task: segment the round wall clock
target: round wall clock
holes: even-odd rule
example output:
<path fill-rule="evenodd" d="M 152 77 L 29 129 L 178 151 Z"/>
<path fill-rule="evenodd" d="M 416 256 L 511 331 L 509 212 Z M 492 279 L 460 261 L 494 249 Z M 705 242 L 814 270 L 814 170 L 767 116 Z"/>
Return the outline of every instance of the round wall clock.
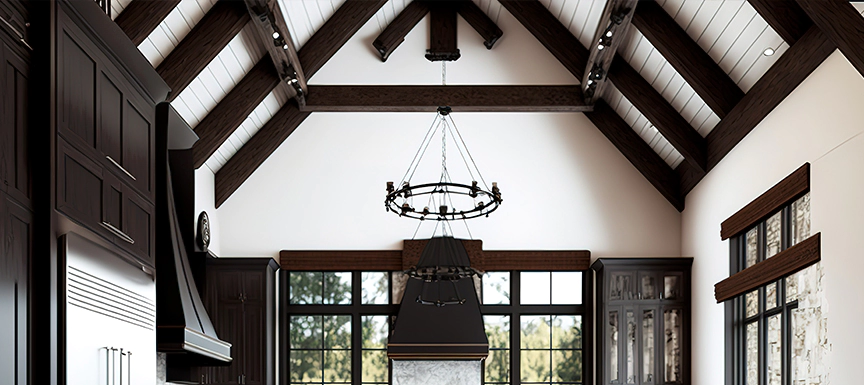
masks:
<path fill-rule="evenodd" d="M 203 251 L 207 251 L 211 241 L 210 222 L 209 218 L 206 212 L 202 211 L 199 215 L 197 225 L 197 232 L 196 236 L 198 245 Z"/>

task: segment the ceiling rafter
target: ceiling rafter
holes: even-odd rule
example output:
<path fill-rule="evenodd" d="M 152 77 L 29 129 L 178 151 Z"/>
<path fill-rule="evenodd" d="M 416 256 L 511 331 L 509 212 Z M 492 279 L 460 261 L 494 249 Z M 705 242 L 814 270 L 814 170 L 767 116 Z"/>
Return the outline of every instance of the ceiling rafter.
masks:
<path fill-rule="evenodd" d="M 589 46 L 590 55 L 581 82 L 585 95 L 587 103 L 592 104 L 603 96 L 608 80 L 606 76 L 619 46 L 626 39 L 630 24 L 639 0 L 611 0 L 606 3 L 602 13 L 592 41 L 596 46 Z"/>
<path fill-rule="evenodd" d="M 595 104 L 593 112 L 585 112 L 585 115 L 631 163 L 679 212 L 684 210 L 684 200 L 679 190 L 678 177 L 672 168 L 603 100 L 598 100 Z"/>
<path fill-rule="evenodd" d="M 453 61 L 458 60 L 461 56 L 457 43 L 457 15 L 455 7 L 448 3 L 449 2 L 428 2 L 430 17 L 429 48 L 426 51 L 425 57 L 431 61 Z"/>
<path fill-rule="evenodd" d="M 407 35 L 425 16 L 429 11 L 428 7 L 425 2 L 416 0 L 410 2 L 387 26 L 372 43 L 384 62 L 388 59 L 390 54 L 402 43 Z"/>
<path fill-rule="evenodd" d="M 585 103 L 579 86 L 540 86 L 512 85 L 480 86 L 473 85 L 439 86 L 426 85 L 420 86 L 310 86 L 310 96 L 303 111 L 342 112 L 426 112 L 433 111 L 439 106 L 451 106 L 454 111 L 471 112 L 581 112 L 590 111 L 592 107 Z"/>
<path fill-rule="evenodd" d="M 750 90 L 725 118 L 720 121 L 706 138 L 708 146 L 708 172 L 712 169 L 750 132 L 830 55 L 836 49 L 836 45 L 816 26 L 812 26 L 795 44 L 791 46 L 753 86 Z M 705 172 L 693 169 L 690 164 L 682 163 L 676 170 L 680 178 L 682 194 L 686 195 L 704 177 Z"/>
<path fill-rule="evenodd" d="M 142 0 L 134 0 L 116 17 L 115 21 L 118 25 L 136 46 L 141 44 L 149 36 L 180 2 L 180 0 L 166 0 L 162 1 Z"/>
<path fill-rule="evenodd" d="M 221 0 L 216 3 L 162 62 L 156 70 L 171 89 L 166 101 L 173 101 L 241 30 L 251 19 L 243 1 Z"/>
<path fill-rule="evenodd" d="M 798 3 L 811 18 L 824 34 L 828 36 L 863 77 L 864 75 L 864 44 L 861 39 L 864 35 L 864 21 L 852 5 L 845 1 L 838 0 L 806 1 L 798 0 Z"/>
<path fill-rule="evenodd" d="M 287 83 L 295 99 L 301 107 L 305 102 L 305 96 L 308 92 L 306 78 L 301 65 L 289 30 L 283 16 L 278 0 L 245 0 L 250 15 L 262 42 L 263 42 L 279 78 Z"/>
<path fill-rule="evenodd" d="M 814 24 L 807 15 L 795 1 L 783 0 L 747 0 L 766 22 L 790 45 L 795 44 L 807 31 Z"/>
<path fill-rule="evenodd" d="M 310 113 L 301 111 L 294 102 L 289 101 L 245 144 L 241 147 L 215 175 L 215 188 L 216 208 L 220 207 L 288 137 Z M 307 79 L 311 78 L 388 0 L 346 0 L 337 10 L 297 53 Z"/>
<path fill-rule="evenodd" d="M 457 11 L 468 24 L 472 26 L 475 30 L 484 40 L 484 45 L 487 49 L 491 49 L 497 41 L 504 33 L 490 17 L 484 12 L 471 0 L 461 0 Z"/>
<path fill-rule="evenodd" d="M 200 139 L 193 145 L 193 164 L 196 169 L 202 166 L 266 97 L 271 92 L 276 88 L 280 81 L 268 53 L 259 61 L 204 118 L 195 128 L 195 132 Z"/>
<path fill-rule="evenodd" d="M 632 22 L 639 30 L 706 103 L 721 120 L 743 98 L 744 93 L 719 66 L 678 24 L 656 1 L 640 1 Z"/>

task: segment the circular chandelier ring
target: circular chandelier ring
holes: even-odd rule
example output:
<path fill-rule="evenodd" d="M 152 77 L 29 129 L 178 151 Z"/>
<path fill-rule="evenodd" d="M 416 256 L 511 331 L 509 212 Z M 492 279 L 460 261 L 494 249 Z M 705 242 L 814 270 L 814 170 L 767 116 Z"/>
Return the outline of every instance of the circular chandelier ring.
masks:
<path fill-rule="evenodd" d="M 502 202 L 500 191 L 493 185 L 492 191 L 484 190 L 478 187 L 463 184 L 447 182 L 414 185 L 404 185 L 398 190 L 389 191 L 385 200 L 385 208 L 399 216 L 423 220 L 427 219 L 443 221 L 469 219 L 488 215 L 496 210 Z M 410 206 L 407 202 L 400 205 L 396 200 L 400 198 L 407 199 L 412 197 L 423 196 L 434 194 L 451 194 L 469 196 L 476 199 L 480 199 L 480 202 L 469 210 L 456 210 L 443 204 L 435 209 L 425 208 L 419 211 L 415 208 Z"/>

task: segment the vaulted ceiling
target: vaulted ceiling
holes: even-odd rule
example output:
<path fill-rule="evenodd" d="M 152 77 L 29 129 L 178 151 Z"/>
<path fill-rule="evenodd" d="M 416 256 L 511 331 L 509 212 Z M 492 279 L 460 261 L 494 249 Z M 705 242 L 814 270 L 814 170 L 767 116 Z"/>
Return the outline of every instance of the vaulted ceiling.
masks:
<path fill-rule="evenodd" d="M 551 86 L 421 86 L 406 88 L 369 85 L 346 87 L 316 85 L 312 77 L 365 24 L 374 22 L 390 44 L 388 56 L 422 16 L 409 0 L 113 0 L 111 15 L 172 88 L 168 99 L 201 138 L 192 150 L 196 167 L 209 167 L 215 174 L 217 208 L 315 111 L 433 111 L 438 104 L 452 104 L 455 110 L 492 111 L 582 111 L 672 205 L 683 211 L 685 195 L 743 138 L 836 48 L 864 75 L 864 4 L 839 0 L 813 2 L 806 0 L 671 0 L 639 1 L 633 10 L 634 0 L 475 0 L 469 12 L 460 12 L 494 49 L 495 26 L 504 11 L 513 15 L 574 77 L 573 85 Z M 631 10 L 613 38 L 614 59 L 608 50 L 604 60 L 594 61 L 603 54 L 596 46 L 614 12 Z M 603 70 L 597 97 L 582 97 L 589 84 L 581 84 L 599 61 Z M 428 0 L 428 4 L 457 0 Z"/>

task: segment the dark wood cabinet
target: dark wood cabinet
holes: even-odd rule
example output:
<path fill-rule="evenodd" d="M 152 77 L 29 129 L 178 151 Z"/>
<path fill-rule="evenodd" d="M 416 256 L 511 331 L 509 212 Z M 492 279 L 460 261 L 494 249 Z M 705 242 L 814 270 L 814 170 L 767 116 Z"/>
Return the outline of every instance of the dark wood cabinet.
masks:
<path fill-rule="evenodd" d="M 275 326 L 276 322 L 275 281 L 278 264 L 271 258 L 219 258 L 207 260 L 204 303 L 220 339 L 231 342 L 233 362 L 230 366 L 201 368 L 202 383 L 210 384 L 255 385 L 275 385 Z"/>
<path fill-rule="evenodd" d="M 690 270 L 693 258 L 663 258 L 659 259 L 599 259 L 592 266 L 596 284 L 595 291 L 597 311 L 597 384 L 634 384 L 643 385 L 690 384 Z"/>
<path fill-rule="evenodd" d="M 0 191 L 0 232 L 2 243 L 0 247 L 0 342 L 0 384 L 23 385 L 27 384 L 28 298 L 28 269 L 32 231 L 32 212 L 16 202 L 9 196 Z"/>
<path fill-rule="evenodd" d="M 0 91 L 2 95 L 0 102 L 0 146 L 0 191 L 5 192 L 18 201 L 30 207 L 31 191 L 31 177 L 29 161 L 27 120 L 29 100 L 28 89 L 29 66 L 28 61 L 24 54 L 14 41 L 3 35 L 2 44 L 0 48 L 0 61 L 3 65 L 0 75 Z"/>

